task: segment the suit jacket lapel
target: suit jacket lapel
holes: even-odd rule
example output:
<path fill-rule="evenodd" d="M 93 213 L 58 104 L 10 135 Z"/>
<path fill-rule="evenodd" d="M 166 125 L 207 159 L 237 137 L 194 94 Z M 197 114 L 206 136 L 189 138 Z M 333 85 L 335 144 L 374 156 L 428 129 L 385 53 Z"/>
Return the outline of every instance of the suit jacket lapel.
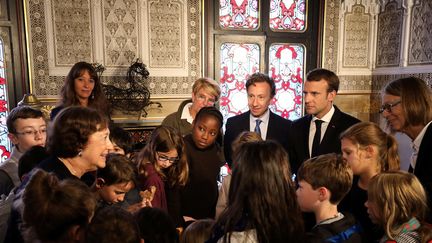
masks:
<path fill-rule="evenodd" d="M 241 122 L 242 126 L 243 125 L 242 127 L 246 128 L 246 131 L 250 131 L 250 111 L 246 111 L 248 112 L 243 113 L 241 119 L 242 117 Z"/>
<path fill-rule="evenodd" d="M 311 151 L 310 153 L 309 146 L 310 126 L 312 118 L 312 115 L 307 115 L 307 117 L 306 121 L 301 129 L 306 132 L 304 137 L 300 137 L 300 139 L 303 139 L 303 141 L 299 141 L 303 143 L 304 148 L 306 148 L 305 151 L 304 158 L 310 158 Z M 295 140 L 294 142 L 296 142 Z"/>
<path fill-rule="evenodd" d="M 277 137 L 275 133 L 277 133 L 277 128 L 275 128 L 274 122 L 275 116 L 272 111 L 269 111 L 269 121 L 267 126 L 267 130 L 266 139 Z"/>

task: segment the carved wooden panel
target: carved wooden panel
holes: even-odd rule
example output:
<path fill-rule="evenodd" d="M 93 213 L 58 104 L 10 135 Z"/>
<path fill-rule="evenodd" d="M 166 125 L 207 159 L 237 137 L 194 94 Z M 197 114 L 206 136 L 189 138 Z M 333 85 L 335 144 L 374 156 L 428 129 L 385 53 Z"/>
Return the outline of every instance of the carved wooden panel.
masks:
<path fill-rule="evenodd" d="M 408 59 L 408 64 L 428 64 L 432 63 L 432 1 L 420 1 L 414 5 L 412 9 L 410 33 L 410 41 Z"/>
<path fill-rule="evenodd" d="M 402 8 L 398 8 L 397 3 L 393 1 L 386 4 L 385 10 L 378 15 L 378 30 L 377 37 L 376 60 L 376 67 L 391 66 L 398 66 L 400 62 L 401 44 L 402 38 L 403 10 Z"/>
<path fill-rule="evenodd" d="M 343 63 L 343 67 L 362 67 L 367 68 L 369 64 L 369 46 L 370 26 L 371 16 L 365 13 L 365 7 L 361 5 L 354 5 L 351 12 L 346 13 L 345 17 L 344 30 L 344 38 Z"/>

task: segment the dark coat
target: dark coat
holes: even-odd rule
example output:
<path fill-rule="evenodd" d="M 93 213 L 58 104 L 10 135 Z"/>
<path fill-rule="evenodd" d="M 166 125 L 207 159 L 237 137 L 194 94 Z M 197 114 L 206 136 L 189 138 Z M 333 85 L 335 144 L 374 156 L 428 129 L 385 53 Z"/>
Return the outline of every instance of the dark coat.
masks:
<path fill-rule="evenodd" d="M 290 148 L 290 160 L 292 172 L 296 173 L 301 164 L 306 160 L 310 158 L 309 143 L 309 136 L 310 124 L 312 119 L 312 115 L 307 115 L 294 121 L 291 128 L 290 139 L 292 145 Z M 341 143 L 339 138 L 340 134 L 353 125 L 361 121 L 360 120 L 341 111 L 334 105 L 335 111 L 332 117 L 320 144 L 318 154 L 337 153 L 341 153 Z"/>
<path fill-rule="evenodd" d="M 432 208 L 432 149 L 431 151 L 432 145 L 432 123 L 427 129 L 425 134 L 421 142 L 419 149 L 415 168 L 413 173 L 419 180 L 425 189 L 427 194 L 429 208 Z M 432 213 L 429 212 L 426 219 L 428 223 L 432 223 Z"/>
<path fill-rule="evenodd" d="M 232 150 L 231 146 L 233 142 L 241 132 L 246 131 L 250 131 L 250 111 L 249 111 L 242 114 L 232 117 L 227 120 L 226 127 L 226 131 L 224 137 L 224 151 L 225 157 L 230 167 L 232 164 Z M 267 130 L 266 140 L 272 140 L 276 141 L 282 145 L 288 153 L 289 141 L 289 135 L 290 131 L 291 121 L 283 118 L 276 114 L 270 111 L 269 122 Z"/>

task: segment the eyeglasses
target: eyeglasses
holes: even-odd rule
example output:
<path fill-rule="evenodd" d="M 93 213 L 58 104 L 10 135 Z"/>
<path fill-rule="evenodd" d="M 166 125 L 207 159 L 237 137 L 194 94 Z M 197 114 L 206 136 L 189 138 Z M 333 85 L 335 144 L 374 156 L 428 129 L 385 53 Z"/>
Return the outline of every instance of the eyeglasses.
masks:
<path fill-rule="evenodd" d="M 42 135 L 45 134 L 46 134 L 47 129 L 43 129 L 37 130 L 31 129 L 33 130 L 28 130 L 21 132 L 15 132 L 14 134 L 25 136 L 29 136 L 28 137 L 32 136 L 36 136 L 38 133 Z"/>
<path fill-rule="evenodd" d="M 392 107 L 393 107 L 401 103 L 401 100 L 397 100 L 399 101 L 394 101 L 396 102 L 392 103 L 383 104 L 379 110 L 379 113 L 383 113 L 385 111 L 390 112 L 388 113 L 392 112 Z"/>
<path fill-rule="evenodd" d="M 200 101 L 205 101 L 210 105 L 214 105 L 216 102 L 216 100 L 212 98 L 207 98 L 206 96 L 202 95 L 198 95 L 197 98 Z"/>
<path fill-rule="evenodd" d="M 158 157 L 158 161 L 159 160 L 163 162 L 169 161 L 172 164 L 174 164 L 178 162 L 179 161 L 179 157 L 170 157 L 157 153 Z"/>

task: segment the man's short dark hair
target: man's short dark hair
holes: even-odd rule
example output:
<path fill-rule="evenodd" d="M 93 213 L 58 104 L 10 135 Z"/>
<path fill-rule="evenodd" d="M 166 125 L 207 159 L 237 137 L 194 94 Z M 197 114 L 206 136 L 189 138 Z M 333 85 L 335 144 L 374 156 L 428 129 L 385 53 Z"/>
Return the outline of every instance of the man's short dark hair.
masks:
<path fill-rule="evenodd" d="M 271 97 L 274 97 L 276 93 L 276 89 L 275 85 L 274 80 L 267 75 L 262 73 L 258 73 L 251 74 L 247 80 L 246 84 L 246 88 L 248 91 L 249 86 L 253 85 L 256 83 L 260 82 L 264 82 L 268 83 L 271 89 Z"/>
<path fill-rule="evenodd" d="M 340 82 L 338 76 L 333 72 L 329 70 L 320 68 L 316 68 L 318 69 L 314 69 L 309 72 L 308 72 L 306 80 L 310 82 L 315 81 L 319 81 L 324 80 L 327 82 L 328 86 L 328 92 L 336 91 L 336 94 L 338 91 Z"/>

